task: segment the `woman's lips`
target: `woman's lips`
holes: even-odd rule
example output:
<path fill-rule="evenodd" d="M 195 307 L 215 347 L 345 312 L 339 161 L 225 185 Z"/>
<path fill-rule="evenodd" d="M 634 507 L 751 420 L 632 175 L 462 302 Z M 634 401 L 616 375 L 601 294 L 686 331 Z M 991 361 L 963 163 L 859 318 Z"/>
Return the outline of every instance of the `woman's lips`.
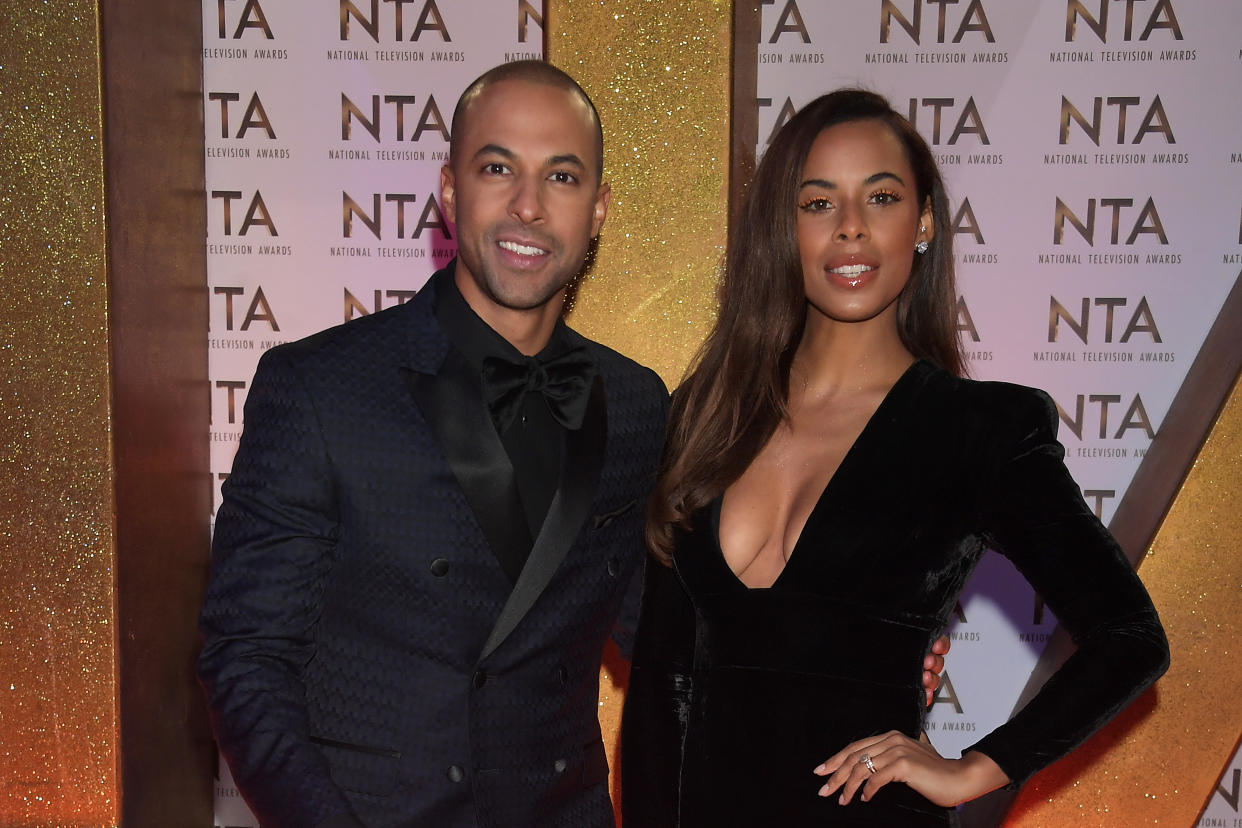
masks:
<path fill-rule="evenodd" d="M 855 263 L 825 269 L 825 271 L 832 282 L 852 288 L 860 286 L 870 280 L 872 274 L 878 269 L 874 266 L 865 264 Z"/>

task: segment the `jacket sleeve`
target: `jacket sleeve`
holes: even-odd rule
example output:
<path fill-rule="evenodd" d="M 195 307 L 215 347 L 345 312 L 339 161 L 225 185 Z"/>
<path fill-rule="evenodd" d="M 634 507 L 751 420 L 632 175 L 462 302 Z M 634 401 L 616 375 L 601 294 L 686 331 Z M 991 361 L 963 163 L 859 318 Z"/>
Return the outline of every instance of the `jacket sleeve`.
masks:
<path fill-rule="evenodd" d="M 983 516 L 988 544 L 1009 558 L 1037 591 L 1071 635 L 1078 649 L 1012 720 L 965 750 L 978 750 L 996 761 L 1016 788 L 1042 768 L 1070 752 L 1127 705 L 1168 668 L 1168 642 L 1148 594 L 1115 540 L 1087 506 L 1063 462 L 1064 450 L 1056 438 L 1057 418 L 1054 402 L 1043 392 L 1020 388 L 1014 442 L 997 473 Z"/>
<path fill-rule="evenodd" d="M 649 557 L 645 567 L 640 614 L 633 661 L 621 725 L 621 780 L 623 825 L 648 828 L 676 825 L 683 749 L 692 684 L 696 613 L 674 570 Z"/>
<path fill-rule="evenodd" d="M 641 494 L 634 500 L 638 514 L 642 515 L 655 480 L 655 475 L 664 438 L 669 409 L 670 397 L 661 379 L 653 372 L 649 372 L 652 379 L 651 395 L 658 403 L 658 415 L 651 418 L 648 428 L 644 431 L 649 459 L 646 466 L 653 471 L 644 479 Z M 643 567 L 640 563 L 627 586 L 618 616 L 612 631 L 612 637 L 625 660 L 632 660 L 636 633 L 638 625 Z M 643 522 L 638 520 L 633 552 L 645 561 L 648 557 L 644 551 L 646 545 L 641 533 Z"/>
<path fill-rule="evenodd" d="M 332 564 L 338 527 L 332 472 L 312 400 L 283 349 L 273 349 L 261 359 L 246 402 L 243 434 L 216 518 L 209 585 L 199 620 L 205 643 L 197 667 L 205 688 L 217 738 L 240 791 L 266 828 L 359 825 L 344 794 L 332 780 L 326 759 L 312 742 L 301 673 L 311 658 L 325 578 Z"/>

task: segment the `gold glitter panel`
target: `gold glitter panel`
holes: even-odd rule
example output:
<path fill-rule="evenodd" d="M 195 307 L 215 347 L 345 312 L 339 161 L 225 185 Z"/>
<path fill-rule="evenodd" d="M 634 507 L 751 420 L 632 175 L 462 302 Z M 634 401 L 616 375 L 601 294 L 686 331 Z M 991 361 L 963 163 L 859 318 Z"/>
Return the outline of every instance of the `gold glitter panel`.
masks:
<path fill-rule="evenodd" d="M 673 2 L 575 2 L 548 0 L 546 29 L 548 59 L 574 76 L 593 98 L 602 116 L 605 140 L 605 176 L 612 184 L 612 198 L 595 265 L 580 287 L 570 318 L 573 327 L 655 369 L 673 388 L 714 320 L 716 279 L 726 240 L 730 122 L 731 3 L 688 0 Z"/>
<path fill-rule="evenodd" d="M 545 27 L 548 59 L 574 76 L 591 96 L 601 114 L 605 139 L 605 176 L 612 185 L 612 198 L 595 265 L 579 289 L 569 320 L 576 329 L 655 369 L 672 389 L 714 321 L 717 276 L 726 241 L 729 181 L 732 3 L 702 0 L 593 2 L 548 1 Z M 617 737 L 629 666 L 611 648 L 600 675 L 600 718 L 613 770 L 618 767 Z M 612 776 L 614 803 L 619 805 L 616 773 Z"/>
<path fill-rule="evenodd" d="M 5 174 L 0 182 L 0 256 L 6 305 L 0 347 L 3 452 L 0 463 L 0 671 L 0 825 L 102 826 L 118 824 L 118 734 L 114 590 L 114 549 L 103 161 L 101 142 L 100 43 L 96 2 L 61 0 L 54 3 L 5 3 L 6 29 L 0 49 L 0 156 Z"/>
<path fill-rule="evenodd" d="M 1098 738 L 1027 784 L 1005 824 L 1016 826 L 1121 826 L 1152 825 L 1191 826 L 1206 805 L 1242 734 L 1242 660 L 1238 656 L 1238 632 L 1242 627 L 1242 510 L 1242 378 L 1235 385 L 1161 527 L 1139 571 L 1159 610 L 1170 641 L 1173 663 L 1157 685 Z"/>

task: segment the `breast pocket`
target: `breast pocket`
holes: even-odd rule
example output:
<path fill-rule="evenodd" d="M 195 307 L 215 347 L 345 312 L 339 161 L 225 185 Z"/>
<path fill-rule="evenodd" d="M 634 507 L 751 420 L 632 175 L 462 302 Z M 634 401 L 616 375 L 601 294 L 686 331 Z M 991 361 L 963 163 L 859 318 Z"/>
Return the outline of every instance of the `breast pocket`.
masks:
<path fill-rule="evenodd" d="M 637 499 L 632 499 L 617 508 L 595 515 L 593 519 L 593 528 L 596 530 L 604 529 L 615 522 L 620 518 L 628 514 L 636 509 L 638 504 Z"/>

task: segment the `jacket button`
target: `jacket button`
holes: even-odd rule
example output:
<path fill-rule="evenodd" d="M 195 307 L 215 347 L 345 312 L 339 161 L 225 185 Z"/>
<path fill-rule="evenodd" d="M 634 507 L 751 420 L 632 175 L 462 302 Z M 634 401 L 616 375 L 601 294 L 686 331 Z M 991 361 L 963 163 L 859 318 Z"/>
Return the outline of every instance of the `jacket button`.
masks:
<path fill-rule="evenodd" d="M 459 766 L 455 765 L 451 765 L 447 770 L 446 774 L 448 779 L 452 782 L 459 783 L 463 781 L 465 777 L 465 771 Z"/>
<path fill-rule="evenodd" d="M 473 676 L 472 682 L 474 687 L 478 689 L 482 688 L 487 681 L 488 677 L 485 671 L 479 669 Z"/>
<path fill-rule="evenodd" d="M 620 566 L 618 559 L 615 557 L 611 557 L 607 563 L 607 571 L 609 575 L 615 578 L 619 574 Z"/>
<path fill-rule="evenodd" d="M 556 774 L 564 773 L 567 767 L 567 762 L 564 758 L 555 760 L 553 767 Z"/>
<path fill-rule="evenodd" d="M 430 565 L 430 570 L 433 575 L 437 577 L 443 577 L 449 570 L 449 562 L 443 558 L 435 558 Z"/>

